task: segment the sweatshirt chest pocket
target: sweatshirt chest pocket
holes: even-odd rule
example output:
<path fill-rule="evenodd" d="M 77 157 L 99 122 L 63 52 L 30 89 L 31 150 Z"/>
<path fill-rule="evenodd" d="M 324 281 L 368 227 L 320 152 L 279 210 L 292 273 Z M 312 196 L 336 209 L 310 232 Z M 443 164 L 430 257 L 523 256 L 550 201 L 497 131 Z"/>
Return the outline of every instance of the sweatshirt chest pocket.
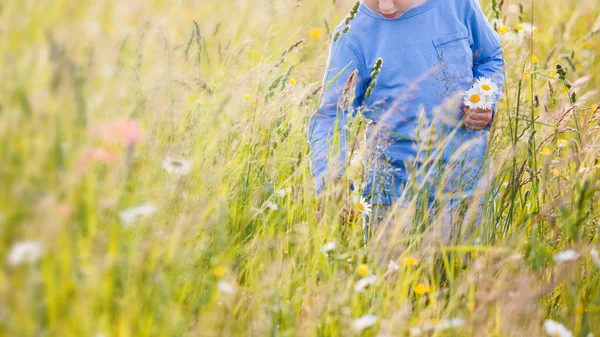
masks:
<path fill-rule="evenodd" d="M 438 60 L 442 67 L 446 80 L 452 84 L 467 84 L 472 80 L 473 54 L 469 41 L 469 36 L 466 30 L 461 31 L 436 38 L 432 40 L 434 46 L 437 54 Z"/>

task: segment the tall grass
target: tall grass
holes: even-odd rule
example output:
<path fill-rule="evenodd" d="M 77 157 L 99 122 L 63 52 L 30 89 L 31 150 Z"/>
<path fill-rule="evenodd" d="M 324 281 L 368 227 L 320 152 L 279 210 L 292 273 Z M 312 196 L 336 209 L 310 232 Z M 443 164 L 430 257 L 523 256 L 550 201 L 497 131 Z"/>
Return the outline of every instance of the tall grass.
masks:
<path fill-rule="evenodd" d="M 600 140 L 598 109 L 600 14 L 594 1 L 505 1 L 496 9 L 507 28 L 503 36 L 507 78 L 490 139 L 494 198 L 481 220 L 465 223 L 462 238 L 447 246 L 435 239 L 434 220 L 415 203 L 395 223 L 412 232 L 393 242 L 398 251 L 398 269 L 381 265 L 364 241 L 359 219 L 339 220 L 340 199 L 316 199 L 308 164 L 307 123 L 318 102 L 331 31 L 353 5 L 353 1 L 133 1 L 22 1 L 0 3 L 0 248 L 0 333 L 7 336 L 289 336 L 293 335 L 330 336 L 360 334 L 375 336 L 433 335 L 438 336 L 542 336 L 544 319 L 559 321 L 578 337 L 600 332 L 600 267 L 590 253 L 599 248 L 598 144 Z M 167 155 L 191 162 L 189 174 L 172 173 L 162 167 Z M 354 327 L 357 318 L 374 314 L 377 324 L 360 332 Z M 570 248 L 579 254 L 577 261 L 558 263 L 552 258 Z M 146 204 L 146 213 L 129 222 L 122 211 Z M 366 289 L 355 289 L 360 279 L 376 274 L 376 282 Z M 14 248 L 24 241 L 34 242 L 29 254 L 17 254 Z M 482 6 L 492 19 L 497 2 L 482 1 Z M 532 22 L 539 30 L 528 37 L 521 22 Z M 350 129 L 359 138 L 360 115 Z M 325 204 L 321 222 L 316 221 L 317 208 Z M 335 241 L 335 250 L 322 248 Z"/>

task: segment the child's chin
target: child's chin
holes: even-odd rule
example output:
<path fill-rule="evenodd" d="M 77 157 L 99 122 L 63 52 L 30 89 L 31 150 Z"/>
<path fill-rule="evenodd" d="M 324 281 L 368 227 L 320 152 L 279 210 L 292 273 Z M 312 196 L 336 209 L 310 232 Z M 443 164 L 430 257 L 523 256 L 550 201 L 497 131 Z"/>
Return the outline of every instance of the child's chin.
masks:
<path fill-rule="evenodd" d="M 393 19 L 397 17 L 398 15 L 398 13 L 388 14 L 379 13 L 385 18 L 388 19 Z"/>

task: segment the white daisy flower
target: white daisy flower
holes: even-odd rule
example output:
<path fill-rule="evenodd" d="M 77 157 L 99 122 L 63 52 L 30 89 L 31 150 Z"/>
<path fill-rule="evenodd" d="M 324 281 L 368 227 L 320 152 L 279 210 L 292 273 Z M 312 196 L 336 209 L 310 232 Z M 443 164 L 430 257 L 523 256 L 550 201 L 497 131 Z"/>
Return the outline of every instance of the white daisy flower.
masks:
<path fill-rule="evenodd" d="M 162 165 L 163 169 L 170 173 L 181 175 L 188 175 L 191 171 L 191 163 L 184 159 L 168 156 L 163 159 Z"/>
<path fill-rule="evenodd" d="M 472 109 L 480 108 L 480 103 L 483 97 L 482 93 L 481 93 L 477 88 L 473 87 L 471 88 L 465 92 L 464 97 L 464 104 L 468 107 Z"/>
<path fill-rule="evenodd" d="M 594 262 L 599 269 L 600 267 L 600 258 L 599 253 L 594 247 L 590 252 L 591 257 Z"/>
<path fill-rule="evenodd" d="M 360 198 L 355 195 L 352 198 L 354 203 L 360 212 L 367 216 L 370 216 L 372 212 L 371 206 L 370 204 L 366 202 L 365 198 L 361 195 Z"/>
<path fill-rule="evenodd" d="M 147 203 L 136 207 L 119 212 L 120 221 L 125 225 L 129 224 L 142 217 L 146 217 L 154 215 L 156 212 L 156 207 L 149 203 Z"/>
<path fill-rule="evenodd" d="M 360 279 L 356 284 L 354 288 L 354 290 L 361 293 L 365 291 L 365 290 L 376 282 L 378 276 L 372 275 Z"/>
<path fill-rule="evenodd" d="M 218 289 L 222 292 L 228 294 L 235 294 L 237 291 L 237 289 L 232 285 L 224 281 L 220 281 L 218 284 Z"/>
<path fill-rule="evenodd" d="M 286 193 L 286 190 L 285 189 L 281 189 L 277 191 L 278 196 L 281 197 L 285 197 Z"/>
<path fill-rule="evenodd" d="M 277 204 L 274 203 L 270 201 L 266 201 L 265 204 L 266 207 L 270 209 L 275 211 L 279 209 Z"/>
<path fill-rule="evenodd" d="M 563 325 L 553 320 L 549 319 L 547 319 L 544 323 L 544 327 L 547 334 L 552 337 L 573 337 L 573 334 Z"/>
<path fill-rule="evenodd" d="M 7 257 L 7 262 L 12 266 L 16 266 L 20 265 L 24 263 L 32 263 L 36 261 L 41 257 L 42 253 L 42 247 L 40 242 L 36 241 L 21 241 L 23 242 L 18 242 L 13 245 Z"/>
<path fill-rule="evenodd" d="M 390 261 L 388 264 L 388 270 L 392 272 L 395 272 L 399 270 L 400 269 L 400 265 L 394 261 Z"/>
<path fill-rule="evenodd" d="M 571 262 L 577 260 L 580 256 L 580 254 L 573 250 L 569 249 L 569 250 L 562 251 L 554 255 L 554 258 L 555 262 L 560 264 L 562 263 Z"/>
<path fill-rule="evenodd" d="M 498 85 L 494 83 L 491 79 L 492 78 L 482 77 L 484 78 L 479 78 L 475 81 L 474 86 L 476 88 L 482 93 L 487 96 L 494 97 L 498 94 Z"/>
<path fill-rule="evenodd" d="M 328 254 L 336 249 L 336 242 L 334 241 L 332 241 L 325 244 L 321 247 L 321 252 L 323 252 L 327 257 L 328 255 Z"/>
<path fill-rule="evenodd" d="M 358 332 L 362 331 L 368 328 L 373 326 L 377 321 L 377 317 L 374 315 L 365 315 L 355 320 L 352 325 L 354 330 Z"/>

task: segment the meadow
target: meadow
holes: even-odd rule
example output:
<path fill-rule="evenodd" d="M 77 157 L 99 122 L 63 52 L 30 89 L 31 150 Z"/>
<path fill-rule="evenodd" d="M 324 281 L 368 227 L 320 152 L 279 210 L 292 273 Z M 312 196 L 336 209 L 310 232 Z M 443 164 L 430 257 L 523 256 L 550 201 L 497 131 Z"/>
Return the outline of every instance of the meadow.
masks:
<path fill-rule="evenodd" d="M 502 38 L 507 77 L 490 137 L 494 197 L 481 220 L 466 223 L 461 240 L 446 246 L 430 238 L 428 229 L 399 239 L 403 249 L 396 263 L 379 265 L 364 242 L 360 218 L 339 219 L 340 199 L 333 193 L 317 199 L 309 167 L 308 118 L 318 106 L 332 31 L 356 3 L 351 0 L 229 0 L 127 1 L 9 0 L 0 2 L 0 330 L 2 336 L 426 336 L 600 336 L 600 192 L 600 107 L 600 8 L 596 0 L 479 0 L 482 8 Z M 431 220 L 414 205 L 413 212 L 401 219 L 407 228 L 429 227 Z M 351 126 L 352 139 L 359 140 L 364 126 L 359 117 Z M 360 164 L 347 172 L 356 182 L 361 180 Z"/>

